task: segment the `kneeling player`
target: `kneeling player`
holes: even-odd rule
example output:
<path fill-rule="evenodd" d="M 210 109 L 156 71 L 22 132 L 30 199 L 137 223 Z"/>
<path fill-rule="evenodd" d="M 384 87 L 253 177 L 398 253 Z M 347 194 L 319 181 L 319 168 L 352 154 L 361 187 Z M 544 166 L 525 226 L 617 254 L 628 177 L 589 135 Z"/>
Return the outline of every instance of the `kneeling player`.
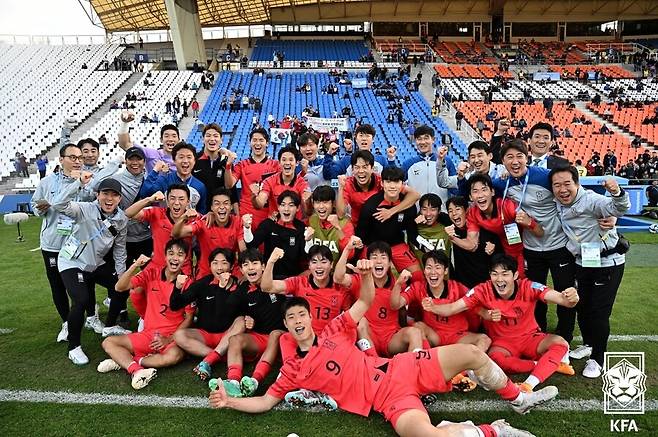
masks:
<path fill-rule="evenodd" d="M 468 290 L 465 286 L 456 281 L 444 279 L 451 262 L 444 252 L 431 251 L 423 255 L 422 259 L 424 279 L 414 281 L 402 293 L 398 284 L 402 284 L 412 276 L 408 271 L 402 271 L 399 279 L 391 294 L 391 308 L 398 309 L 408 305 L 419 305 L 431 309 L 422 311 L 422 321 L 415 324 L 424 334 L 432 347 L 448 345 L 457 343 L 472 344 L 485 353 L 489 347 L 492 341 L 484 334 L 468 332 L 469 324 L 465 313 L 456 314 L 450 317 L 442 317 L 432 312 L 430 304 L 451 303 L 458 300 L 464 296 Z"/>
<path fill-rule="evenodd" d="M 373 266 L 373 275 L 376 288 L 375 302 L 365 315 L 368 335 L 362 331 L 360 337 L 365 338 L 369 337 L 369 342 L 380 356 L 392 356 L 401 352 L 418 350 L 423 348 L 423 336 L 421 331 L 414 327 L 400 327 L 399 316 L 399 310 L 391 308 L 391 290 L 397 282 L 390 271 L 392 256 L 390 247 L 386 242 L 376 241 L 367 247 L 367 256 Z M 359 238 L 354 236 L 343 251 L 336 265 L 333 281 L 352 290 L 359 290 L 360 275 L 350 275 L 346 273 L 347 259 L 349 253 L 362 244 Z M 369 345 L 364 344 L 362 349 L 367 350 Z"/>
<path fill-rule="evenodd" d="M 491 280 L 477 286 L 469 291 L 466 296 L 452 303 L 439 305 L 431 304 L 426 308 L 441 316 L 447 317 L 473 308 L 482 307 L 488 310 L 488 315 L 485 319 L 484 326 L 492 341 L 488 355 L 508 373 L 531 373 L 521 387 L 525 391 L 532 391 L 536 385 L 544 381 L 555 372 L 573 375 L 575 370 L 568 364 L 568 343 L 560 336 L 540 332 L 534 316 L 535 304 L 537 300 L 553 303 L 567 307 L 574 307 L 579 299 L 577 292 L 572 286 L 561 292 L 555 291 L 544 285 L 525 279 L 518 279 L 516 259 L 508 255 L 498 254 L 493 256 L 490 271 Z"/>
<path fill-rule="evenodd" d="M 126 291 L 131 288 L 131 295 L 148 294 L 144 319 L 144 331 L 105 338 L 101 346 L 110 357 L 99 364 L 97 370 L 102 373 L 124 368 L 132 377 L 132 387 L 137 390 L 146 387 L 151 380 L 156 377 L 158 368 L 171 366 L 181 361 L 184 355 L 183 351 L 173 342 L 173 334 L 176 330 L 189 327 L 192 321 L 193 311 L 190 307 L 176 311 L 172 310 L 169 305 L 175 281 L 177 287 L 182 288 L 185 284 L 178 277 L 185 263 L 189 247 L 184 240 L 170 240 L 165 246 L 165 269 L 149 268 L 134 276 L 137 270 L 148 262 L 149 258 L 143 255 L 118 279 L 116 287 L 116 291 Z"/>
<path fill-rule="evenodd" d="M 230 337 L 228 345 L 227 365 L 228 363 L 227 389 L 232 396 L 251 396 L 269 372 L 272 364 L 279 354 L 278 340 L 284 329 L 281 319 L 282 309 L 285 298 L 276 295 L 263 292 L 260 287 L 261 280 L 263 273 L 263 263 L 262 256 L 257 249 L 253 248 L 240 253 L 238 260 L 243 277 L 247 279 L 239 285 L 237 293 L 238 306 L 240 314 L 244 315 L 246 332 Z M 261 358 L 256 365 L 252 377 L 242 376 L 243 360 L 243 355 L 250 359 Z"/>
<path fill-rule="evenodd" d="M 333 397 L 341 409 L 367 417 L 373 408 L 384 415 L 399 435 L 463 435 L 468 434 L 493 436 L 520 433 L 502 420 L 478 427 L 462 424 L 455 424 L 439 428 L 433 426 L 419 396 L 424 394 L 450 391 L 450 378 L 464 369 L 471 369 L 484 387 L 495 391 L 504 399 L 510 401 L 514 410 L 523 414 L 533 407 L 557 396 L 557 387 L 548 387 L 533 393 L 523 393 L 485 353 L 471 345 L 460 344 L 400 354 L 391 359 L 367 356 L 354 346 L 357 336 L 357 324 L 368 311 L 375 298 L 375 286 L 372 273 L 374 263 L 369 260 L 358 260 L 355 270 L 360 276 L 361 294 L 350 309 L 331 321 L 318 336 L 312 329 L 312 317 L 308 300 L 295 297 L 285 303 L 284 323 L 298 345 L 297 353 L 282 366 L 280 376 L 262 397 L 236 399 L 228 396 L 222 381 L 210 380 L 214 389 L 209 396 L 212 408 L 231 408 L 252 413 L 268 411 L 281 401 L 287 392 L 299 388 L 323 392 Z"/>
<path fill-rule="evenodd" d="M 174 334 L 174 340 L 179 347 L 191 355 L 205 357 L 193 370 L 201 380 L 207 379 L 211 374 L 211 366 L 225 357 L 228 347 L 229 338 L 233 335 L 244 332 L 244 317 L 238 317 L 238 302 L 237 297 L 238 279 L 230 274 L 235 258 L 233 250 L 221 248 L 216 248 L 210 254 L 207 261 L 212 273 L 203 277 L 189 286 L 184 293 L 176 286 L 170 298 L 170 309 L 178 310 L 195 302 L 196 310 L 195 328 L 179 329 Z"/>

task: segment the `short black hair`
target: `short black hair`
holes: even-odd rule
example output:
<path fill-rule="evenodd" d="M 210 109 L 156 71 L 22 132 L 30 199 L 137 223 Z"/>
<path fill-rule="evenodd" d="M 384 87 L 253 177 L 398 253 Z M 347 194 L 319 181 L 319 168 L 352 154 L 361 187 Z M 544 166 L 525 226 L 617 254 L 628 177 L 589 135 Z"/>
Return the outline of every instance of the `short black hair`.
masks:
<path fill-rule="evenodd" d="M 290 153 L 294 156 L 296 161 L 300 161 L 301 157 L 300 152 L 295 148 L 291 146 L 287 146 L 280 149 L 277 155 L 277 159 L 280 161 L 283 154 L 286 153 Z"/>
<path fill-rule="evenodd" d="M 481 150 L 485 151 L 486 154 L 491 153 L 491 151 L 489 145 L 485 142 L 480 140 L 476 140 L 476 141 L 471 142 L 468 147 L 468 154 L 470 155 L 471 151 L 474 149 Z"/>
<path fill-rule="evenodd" d="M 285 321 L 286 314 L 289 309 L 298 306 L 305 308 L 311 317 L 310 304 L 306 299 L 302 297 L 295 296 L 285 300 L 282 309 L 283 314 L 282 315 Z"/>
<path fill-rule="evenodd" d="M 258 261 L 263 263 L 263 256 L 257 248 L 249 248 L 239 253 L 238 258 L 238 263 L 240 266 L 247 262 L 253 262 Z"/>
<path fill-rule="evenodd" d="M 205 125 L 203 128 L 202 134 L 205 136 L 206 132 L 210 130 L 214 130 L 217 131 L 222 137 L 223 133 L 222 128 L 216 123 L 212 123 Z"/>
<path fill-rule="evenodd" d="M 429 207 L 436 208 L 440 210 L 442 205 L 442 201 L 441 199 L 437 194 L 433 193 L 427 193 L 420 197 L 419 201 L 419 205 L 422 209 L 424 202 L 425 204 L 426 202 Z"/>
<path fill-rule="evenodd" d="M 367 255 L 368 257 L 375 252 L 380 252 L 385 253 L 388 257 L 390 262 L 392 259 L 392 253 L 391 246 L 387 243 L 383 241 L 375 241 L 367 246 Z"/>
<path fill-rule="evenodd" d="M 62 157 L 66 156 L 67 150 L 72 147 L 75 148 L 82 149 L 76 144 L 72 143 L 68 143 L 66 144 L 60 148 L 59 152 L 59 156 Z"/>
<path fill-rule="evenodd" d="M 358 150 L 352 154 L 351 159 L 350 161 L 352 166 L 356 165 L 357 161 L 359 158 L 363 160 L 368 164 L 371 166 L 374 166 L 375 160 L 374 156 L 370 151 L 364 150 Z"/>
<path fill-rule="evenodd" d="M 229 197 L 230 200 L 231 196 L 231 191 L 225 187 L 221 187 L 214 190 L 211 196 L 211 200 L 216 196 L 225 196 Z"/>
<path fill-rule="evenodd" d="M 254 135 L 257 134 L 261 134 L 268 143 L 270 139 L 269 134 L 266 129 L 262 128 L 256 128 L 251 131 L 249 135 L 249 139 L 252 140 Z"/>
<path fill-rule="evenodd" d="M 297 146 L 300 147 L 307 144 L 309 140 L 315 144 L 319 144 L 319 137 L 313 133 L 311 133 L 307 132 L 299 136 L 296 142 Z"/>
<path fill-rule="evenodd" d="M 421 125 L 416 128 L 414 132 L 414 138 L 416 139 L 423 135 L 428 135 L 433 138 L 435 138 L 435 132 L 433 128 L 427 125 Z"/>
<path fill-rule="evenodd" d="M 480 183 L 488 187 L 492 190 L 494 189 L 493 184 L 491 178 L 488 174 L 475 173 L 468 179 L 468 192 L 470 192 L 475 183 Z"/>
<path fill-rule="evenodd" d="M 459 196 L 455 196 L 450 198 L 446 201 L 446 209 L 450 207 L 452 205 L 456 207 L 460 207 L 466 210 L 468 209 L 468 202 L 465 197 Z"/>
<path fill-rule="evenodd" d="M 490 267 L 490 271 L 492 271 L 497 267 L 501 267 L 505 270 L 516 272 L 518 268 L 518 264 L 515 258 L 509 255 L 502 253 L 497 253 L 492 256 Z"/>
<path fill-rule="evenodd" d="M 161 140 L 164 134 L 166 132 L 164 131 L 171 130 L 175 131 L 178 136 L 180 136 L 178 127 L 173 124 L 166 124 L 162 126 L 160 130 L 160 136 Z"/>
<path fill-rule="evenodd" d="M 531 127 L 528 134 L 528 138 L 532 138 L 533 134 L 536 130 L 547 130 L 550 134 L 551 141 L 553 138 L 554 140 L 554 136 L 553 125 L 552 127 L 549 123 L 543 122 L 538 122 Z"/>
<path fill-rule="evenodd" d="M 405 180 L 405 176 L 404 172 L 401 168 L 397 167 L 387 167 L 382 170 L 381 175 L 381 181 L 400 182 Z"/>
<path fill-rule="evenodd" d="M 312 201 L 316 201 L 320 202 L 325 201 L 330 201 L 334 202 L 336 198 L 336 193 L 332 187 L 327 185 L 319 185 L 313 190 L 312 197 Z"/>
<path fill-rule="evenodd" d="M 235 260 L 235 256 L 234 252 L 226 248 L 216 247 L 210 254 L 208 258 L 208 263 L 211 264 L 214 259 L 218 254 L 222 254 L 227 261 L 231 266 L 234 264 Z"/>
<path fill-rule="evenodd" d="M 443 250 L 433 250 L 426 253 L 422 255 L 422 264 L 425 265 L 427 264 L 427 261 L 431 259 L 440 264 L 444 266 L 445 269 L 448 269 L 450 266 L 450 259 L 447 255 Z"/>
<path fill-rule="evenodd" d="M 290 190 L 284 190 L 277 198 L 277 205 L 281 205 L 286 198 L 290 198 L 293 202 L 295 206 L 299 207 L 301 203 L 301 199 L 298 193 L 294 191 Z"/>
<path fill-rule="evenodd" d="M 173 184 L 168 187 L 167 192 L 166 191 L 167 196 L 174 190 L 180 190 L 184 191 L 187 195 L 187 196 L 189 200 L 191 196 L 189 187 L 185 184 Z"/>
<path fill-rule="evenodd" d="M 331 251 L 327 246 L 316 244 L 311 247 L 308 252 L 308 256 L 309 262 L 314 256 L 319 255 L 323 258 L 333 262 L 333 255 Z"/>
<path fill-rule="evenodd" d="M 100 149 L 99 143 L 95 140 L 91 138 L 83 138 L 78 141 L 77 146 L 81 149 L 83 148 L 84 144 L 89 144 L 94 148 L 98 150 Z"/>
<path fill-rule="evenodd" d="M 180 248 L 187 254 L 189 251 L 190 247 L 188 243 L 183 239 L 170 239 L 166 244 L 164 250 L 164 252 L 165 256 L 169 249 L 174 248 L 172 247 L 177 246 Z"/>
<path fill-rule="evenodd" d="M 549 174 L 549 180 L 552 185 L 554 175 L 558 173 L 567 172 L 571 174 L 574 183 L 579 183 L 579 177 L 578 170 L 574 166 L 568 165 L 559 165 L 559 166 L 552 168 Z"/>
<path fill-rule="evenodd" d="M 524 155 L 528 155 L 528 149 L 527 145 L 525 141 L 521 139 L 514 139 L 505 143 L 501 148 L 500 153 L 500 158 L 504 157 L 506 153 L 510 150 L 515 150 L 524 154 Z"/>
<path fill-rule="evenodd" d="M 354 130 L 354 135 L 356 138 L 356 135 L 360 133 L 372 135 L 374 139 L 376 133 L 375 129 L 372 125 L 368 124 L 362 124 Z"/>
<path fill-rule="evenodd" d="M 195 147 L 195 146 L 184 141 L 181 141 L 174 146 L 172 150 L 172 159 L 175 160 L 177 153 L 181 150 L 185 149 L 191 151 L 193 155 L 195 160 L 196 160 L 196 155 L 197 151 Z"/>

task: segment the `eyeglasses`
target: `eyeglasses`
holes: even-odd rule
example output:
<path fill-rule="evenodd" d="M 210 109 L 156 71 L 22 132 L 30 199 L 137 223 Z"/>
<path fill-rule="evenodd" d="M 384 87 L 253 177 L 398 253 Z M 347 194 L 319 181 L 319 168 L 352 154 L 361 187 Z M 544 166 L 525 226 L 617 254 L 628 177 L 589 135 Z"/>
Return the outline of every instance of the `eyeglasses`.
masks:
<path fill-rule="evenodd" d="M 68 158 L 72 161 L 74 162 L 81 161 L 83 160 L 83 156 L 81 155 L 65 155 L 64 157 Z"/>

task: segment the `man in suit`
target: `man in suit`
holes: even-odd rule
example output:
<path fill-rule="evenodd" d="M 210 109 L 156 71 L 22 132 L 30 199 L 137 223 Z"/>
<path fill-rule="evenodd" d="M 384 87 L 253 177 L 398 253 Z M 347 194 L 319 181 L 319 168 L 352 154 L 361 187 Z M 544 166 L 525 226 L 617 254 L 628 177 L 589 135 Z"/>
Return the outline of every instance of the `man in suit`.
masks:
<path fill-rule="evenodd" d="M 550 155 L 549 152 L 554 143 L 554 133 L 553 128 L 549 123 L 540 122 L 531 127 L 529 132 L 528 145 L 530 149 L 530 157 L 528 161 L 528 166 L 536 166 L 549 169 L 560 166 L 567 166 L 571 163 L 564 158 L 554 155 Z"/>

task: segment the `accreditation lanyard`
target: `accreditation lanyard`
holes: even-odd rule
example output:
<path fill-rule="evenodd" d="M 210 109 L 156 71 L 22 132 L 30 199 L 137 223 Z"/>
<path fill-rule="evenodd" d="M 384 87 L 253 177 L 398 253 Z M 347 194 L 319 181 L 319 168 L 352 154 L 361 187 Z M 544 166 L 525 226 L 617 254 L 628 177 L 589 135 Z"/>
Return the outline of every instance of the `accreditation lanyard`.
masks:
<path fill-rule="evenodd" d="M 521 208 L 523 199 L 524 199 L 526 192 L 528 184 L 529 174 L 528 176 L 527 172 L 522 186 L 522 193 L 515 211 L 518 213 Z M 508 178 L 506 182 L 506 185 L 503 194 L 502 200 L 504 201 L 506 198 L 508 191 L 510 182 L 510 178 Z"/>

